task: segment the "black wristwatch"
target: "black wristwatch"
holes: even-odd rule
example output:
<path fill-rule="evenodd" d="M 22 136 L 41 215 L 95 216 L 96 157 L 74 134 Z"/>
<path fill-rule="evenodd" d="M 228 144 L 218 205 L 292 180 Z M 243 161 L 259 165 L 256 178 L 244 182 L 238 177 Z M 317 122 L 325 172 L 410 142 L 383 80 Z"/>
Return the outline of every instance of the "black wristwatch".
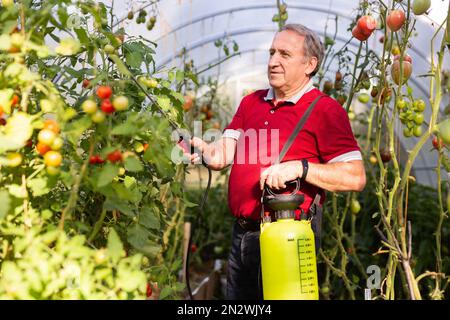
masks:
<path fill-rule="evenodd" d="M 302 181 L 305 181 L 308 171 L 309 165 L 307 160 L 305 159 L 301 159 L 303 170 L 301 178 Z"/>

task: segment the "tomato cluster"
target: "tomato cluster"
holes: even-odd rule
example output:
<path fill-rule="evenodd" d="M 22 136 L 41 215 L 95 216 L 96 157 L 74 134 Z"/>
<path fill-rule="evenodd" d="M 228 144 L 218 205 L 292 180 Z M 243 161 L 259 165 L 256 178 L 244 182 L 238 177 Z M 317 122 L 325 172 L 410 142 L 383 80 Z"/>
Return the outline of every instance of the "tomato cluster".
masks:
<path fill-rule="evenodd" d="M 94 98 L 85 100 L 81 106 L 84 112 L 90 115 L 91 119 L 94 123 L 100 123 L 104 121 L 107 114 L 111 114 L 117 111 L 122 111 L 127 110 L 129 106 L 129 102 L 128 98 L 122 95 L 115 96 L 111 103 L 111 98 L 113 94 L 113 89 L 109 86 L 99 86 L 97 89 L 96 94 L 100 101 L 100 111 L 98 105 Z"/>
<path fill-rule="evenodd" d="M 421 99 L 414 100 L 411 95 L 408 101 L 401 97 L 397 98 L 396 103 L 396 107 L 399 112 L 399 116 L 400 120 L 405 126 L 403 130 L 404 137 L 409 137 L 413 136 L 420 137 L 422 134 L 422 123 L 424 122 L 424 118 L 423 111 L 425 110 L 426 106 L 425 102 Z"/>
<path fill-rule="evenodd" d="M 59 135 L 60 131 L 60 127 L 58 123 L 52 119 L 48 119 L 44 121 L 44 127 L 39 131 L 37 139 L 38 139 L 38 143 L 36 145 L 36 149 L 38 153 L 44 157 L 44 163 L 47 168 L 47 173 L 51 175 L 55 175 L 59 173 L 59 168 L 62 163 L 62 156 L 59 151 L 62 147 L 64 143 L 63 139 Z"/>

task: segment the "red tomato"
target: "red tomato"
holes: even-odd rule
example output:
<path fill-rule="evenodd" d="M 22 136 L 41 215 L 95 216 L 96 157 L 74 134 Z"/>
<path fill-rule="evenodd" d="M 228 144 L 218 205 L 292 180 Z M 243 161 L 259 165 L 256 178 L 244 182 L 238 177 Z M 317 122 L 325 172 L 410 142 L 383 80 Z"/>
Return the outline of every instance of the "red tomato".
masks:
<path fill-rule="evenodd" d="M 192 244 L 190 250 L 191 248 L 191 252 L 194 253 L 196 252 L 197 248 L 196 244 Z"/>
<path fill-rule="evenodd" d="M 439 150 L 443 148 L 444 144 L 442 139 L 439 139 L 439 143 L 438 140 L 437 136 L 434 136 L 433 140 L 432 141 L 433 147 L 437 150 Z"/>
<path fill-rule="evenodd" d="M 60 131 L 60 127 L 58 123 L 54 120 L 52 119 L 48 119 L 44 121 L 44 129 L 47 129 L 52 131 L 56 133 L 59 133 Z"/>
<path fill-rule="evenodd" d="M 143 151 L 145 152 L 149 146 L 149 144 L 148 143 L 144 143 L 143 146 Z"/>
<path fill-rule="evenodd" d="M 101 99 L 106 99 L 110 98 L 113 92 L 110 86 L 100 86 L 97 90 L 97 96 Z"/>
<path fill-rule="evenodd" d="M 107 155 L 108 160 L 113 163 L 115 163 L 121 161 L 122 161 L 122 154 L 119 150 L 115 150 Z"/>
<path fill-rule="evenodd" d="M 43 155 L 47 153 L 49 151 L 51 151 L 51 147 L 50 146 L 45 144 L 41 142 L 38 142 L 36 146 L 36 150 L 37 150 L 39 154 Z"/>
<path fill-rule="evenodd" d="M 193 104 L 193 100 L 191 96 L 187 95 L 184 96 L 184 101 L 185 101 L 183 105 L 183 107 L 182 105 L 184 111 L 188 111 L 192 108 Z"/>
<path fill-rule="evenodd" d="M 394 32 L 399 30 L 403 25 L 406 19 L 404 11 L 400 9 L 395 9 L 397 10 L 392 10 L 390 14 L 388 16 L 386 21 L 389 28 Z"/>
<path fill-rule="evenodd" d="M 116 110 L 109 99 L 106 99 L 101 102 L 101 110 L 106 113 L 109 114 L 113 113 Z"/>
<path fill-rule="evenodd" d="M 368 36 L 370 36 L 375 29 L 376 29 L 377 23 L 375 19 L 371 16 L 366 15 L 359 18 L 357 23 L 357 27 L 363 35 Z"/>
<path fill-rule="evenodd" d="M 14 106 L 18 105 L 18 104 L 20 100 L 19 96 L 15 94 L 14 94 L 11 101 L 11 105 Z"/>
<path fill-rule="evenodd" d="M 384 163 L 389 162 L 391 159 L 391 152 L 390 154 L 389 150 L 383 149 L 381 151 L 380 149 L 380 154 L 381 158 Z"/>
<path fill-rule="evenodd" d="M 88 79 L 84 79 L 82 82 L 82 87 L 84 88 L 88 88 L 90 85 L 90 81 Z"/>
<path fill-rule="evenodd" d="M 147 283 L 146 290 L 146 296 L 149 298 L 152 294 L 152 287 L 150 283 Z"/>
<path fill-rule="evenodd" d="M 7 122 L 6 119 L 2 118 L 0 118 L 0 124 L 1 126 L 5 126 Z"/>
<path fill-rule="evenodd" d="M 89 158 L 89 163 L 92 164 L 97 164 L 97 156 L 94 155 Z"/>
<path fill-rule="evenodd" d="M 352 30 L 352 36 L 361 41 L 366 41 L 369 36 L 364 35 L 361 31 L 356 25 Z"/>

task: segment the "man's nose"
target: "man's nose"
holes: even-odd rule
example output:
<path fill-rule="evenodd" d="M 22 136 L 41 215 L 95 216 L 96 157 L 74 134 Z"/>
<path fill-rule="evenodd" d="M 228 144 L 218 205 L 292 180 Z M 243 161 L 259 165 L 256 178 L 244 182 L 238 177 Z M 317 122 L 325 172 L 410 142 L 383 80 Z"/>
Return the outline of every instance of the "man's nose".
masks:
<path fill-rule="evenodd" d="M 274 54 L 270 57 L 268 65 L 270 68 L 273 68 L 279 65 L 279 60 L 276 54 Z"/>

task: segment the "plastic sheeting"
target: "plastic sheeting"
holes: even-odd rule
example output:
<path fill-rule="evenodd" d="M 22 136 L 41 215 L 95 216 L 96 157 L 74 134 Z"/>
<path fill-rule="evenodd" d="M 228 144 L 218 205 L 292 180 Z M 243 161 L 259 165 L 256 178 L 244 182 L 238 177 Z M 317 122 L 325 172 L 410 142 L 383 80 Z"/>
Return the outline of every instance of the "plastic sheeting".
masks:
<path fill-rule="evenodd" d="M 220 67 L 209 70 L 205 75 L 217 76 L 225 91 L 231 96 L 232 103 L 236 108 L 246 89 L 268 88 L 266 73 L 268 58 L 268 52 L 273 36 L 277 30 L 277 26 L 272 20 L 272 16 L 277 12 L 276 1 L 238 0 L 162 0 L 155 1 L 156 5 L 148 7 L 147 10 L 155 10 L 158 20 L 153 31 L 146 30 L 145 24 L 138 25 L 127 20 L 121 23 L 129 34 L 140 35 L 157 43 L 156 56 L 156 64 L 159 69 L 174 66 L 181 67 L 180 53 L 186 48 L 188 57 L 194 60 L 196 67 L 201 69 L 224 58 L 224 53 L 214 45 L 215 40 L 229 41 L 232 47 L 232 41 L 238 42 L 240 54 L 222 63 Z M 348 29 L 357 12 L 358 1 L 342 0 L 287 1 L 289 17 L 286 23 L 301 23 L 315 31 L 323 38 L 325 33 L 332 37 L 336 31 L 336 48 L 341 48 L 352 36 Z M 445 19 L 449 1 L 433 0 L 429 14 L 418 17 L 416 25 L 417 35 L 411 40 L 412 45 L 408 52 L 413 60 L 413 73 L 409 81 L 417 98 L 422 97 L 425 101 L 429 96 L 429 78 L 419 76 L 428 73 L 431 54 L 431 39 L 435 31 Z M 433 146 L 428 142 L 414 164 L 414 174 L 420 183 L 435 186 L 436 182 L 435 168 L 437 161 L 436 152 L 429 152 Z M 115 2 L 115 12 L 125 17 L 130 8 L 138 9 L 147 2 Z M 368 40 L 369 48 L 379 53 L 383 46 L 379 41 L 381 33 L 377 32 Z M 417 138 L 406 138 L 398 134 L 404 153 L 417 143 Z M 349 49 L 355 51 L 360 43 L 354 39 L 349 45 Z M 446 69 L 450 71 L 450 58 L 447 50 L 445 61 Z M 330 68 L 329 78 L 333 79 L 338 64 Z M 442 111 L 448 103 L 449 96 L 443 98 Z M 429 106 L 425 112 L 425 119 L 429 119 L 431 112 Z M 435 50 L 441 41 L 435 41 Z M 363 111 L 361 106 L 355 110 Z"/>

